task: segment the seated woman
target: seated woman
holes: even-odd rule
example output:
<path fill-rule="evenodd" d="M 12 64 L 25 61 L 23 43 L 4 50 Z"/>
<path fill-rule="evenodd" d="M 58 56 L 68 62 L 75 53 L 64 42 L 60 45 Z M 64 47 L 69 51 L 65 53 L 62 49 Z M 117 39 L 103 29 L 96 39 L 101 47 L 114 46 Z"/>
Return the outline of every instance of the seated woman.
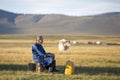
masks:
<path fill-rule="evenodd" d="M 36 64 L 37 62 L 37 67 L 40 67 L 42 64 L 43 67 L 51 72 L 57 71 L 56 68 L 55 55 L 51 53 L 46 53 L 46 52 L 43 47 L 42 45 L 43 41 L 43 37 L 42 36 L 38 36 L 36 40 L 36 41 L 35 45 L 34 43 L 32 47 L 33 59 Z"/>

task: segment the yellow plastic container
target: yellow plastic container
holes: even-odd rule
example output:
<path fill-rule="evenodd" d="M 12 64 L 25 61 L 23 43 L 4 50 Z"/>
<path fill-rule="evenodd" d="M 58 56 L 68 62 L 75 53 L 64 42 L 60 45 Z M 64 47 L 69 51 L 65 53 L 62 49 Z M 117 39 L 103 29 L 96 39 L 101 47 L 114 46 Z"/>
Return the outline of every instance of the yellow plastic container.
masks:
<path fill-rule="evenodd" d="M 74 63 L 72 61 L 68 60 L 66 63 L 66 66 L 64 74 L 65 72 L 65 75 L 70 75 L 74 74 Z"/>

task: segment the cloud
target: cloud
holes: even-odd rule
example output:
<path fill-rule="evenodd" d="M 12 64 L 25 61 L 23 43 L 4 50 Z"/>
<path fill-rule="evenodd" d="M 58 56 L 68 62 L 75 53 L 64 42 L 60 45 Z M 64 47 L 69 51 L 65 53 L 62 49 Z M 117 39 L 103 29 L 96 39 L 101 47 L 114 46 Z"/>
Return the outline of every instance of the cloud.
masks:
<path fill-rule="evenodd" d="M 40 0 L 14 0 L 12 1 L 24 2 L 35 2 Z"/>
<path fill-rule="evenodd" d="M 52 3 L 56 0 L 52 0 L 49 4 L 49 1 L 43 1 L 43 3 L 37 3 L 34 7 L 34 5 L 30 8 L 32 12 L 30 13 L 37 13 L 50 14 L 54 13 L 58 14 L 62 14 L 75 15 L 88 15 L 101 13 L 106 12 L 112 11 L 117 10 L 115 11 L 119 10 L 120 10 L 120 9 L 118 9 L 120 6 L 120 5 L 116 4 L 118 3 L 113 3 L 109 2 L 111 3 L 105 2 L 74 2 L 70 3 L 64 2 L 64 3 L 60 1 L 59 3 L 59 1 L 55 3 Z"/>
<path fill-rule="evenodd" d="M 73 15 L 71 14 L 76 15 L 83 15 L 92 14 L 105 12 L 110 11 L 118 11 L 116 10 L 120 11 L 120 0 L 1 0 L 0 3 L 0 8 L 8 10 L 13 10 L 13 12 L 24 13 L 47 13 L 45 14 L 50 13 L 66 14 Z"/>

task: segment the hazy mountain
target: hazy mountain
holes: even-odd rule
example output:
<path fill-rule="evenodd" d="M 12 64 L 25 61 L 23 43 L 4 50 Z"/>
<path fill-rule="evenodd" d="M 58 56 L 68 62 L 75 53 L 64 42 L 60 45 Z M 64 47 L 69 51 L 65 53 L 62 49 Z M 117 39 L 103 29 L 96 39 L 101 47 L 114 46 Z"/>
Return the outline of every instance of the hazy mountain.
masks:
<path fill-rule="evenodd" d="M 5 10 L 0 10 L 0 34 L 83 34 L 100 35 L 120 35 L 120 12 L 116 12 L 106 13 L 98 15 L 90 16 L 69 16 L 57 14 L 41 15 L 43 14 L 37 15 L 39 14 L 18 14 L 10 12 L 4 11 Z"/>

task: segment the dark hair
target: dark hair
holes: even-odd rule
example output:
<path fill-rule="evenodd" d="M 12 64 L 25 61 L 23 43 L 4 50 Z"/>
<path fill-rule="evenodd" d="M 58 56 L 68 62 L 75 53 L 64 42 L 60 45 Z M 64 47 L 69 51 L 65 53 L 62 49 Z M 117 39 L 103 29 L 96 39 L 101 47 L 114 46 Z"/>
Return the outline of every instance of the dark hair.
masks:
<path fill-rule="evenodd" d="M 44 38 L 41 36 L 39 36 L 35 39 L 38 40 L 42 40 Z"/>

